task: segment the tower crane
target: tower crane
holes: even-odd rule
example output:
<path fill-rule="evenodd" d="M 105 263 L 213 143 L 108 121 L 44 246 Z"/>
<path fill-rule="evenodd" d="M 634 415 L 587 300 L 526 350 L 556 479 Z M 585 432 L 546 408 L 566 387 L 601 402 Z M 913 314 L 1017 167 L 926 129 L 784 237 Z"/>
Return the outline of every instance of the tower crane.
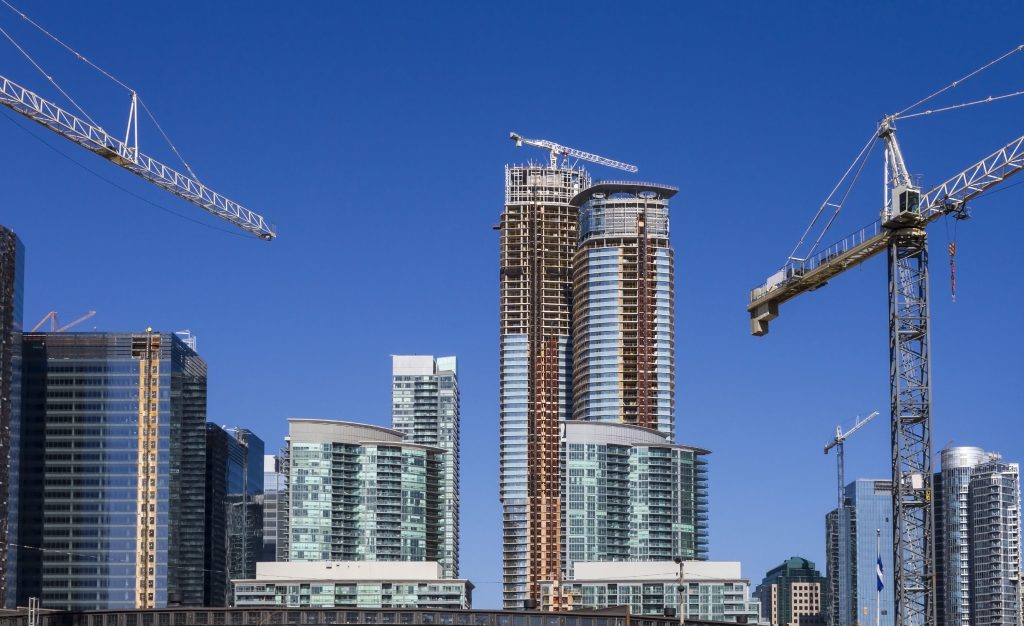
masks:
<path fill-rule="evenodd" d="M 266 223 L 262 216 L 217 193 L 194 178 L 181 173 L 138 151 L 137 130 L 137 97 L 133 91 L 128 131 L 123 142 L 102 129 L 81 119 L 5 77 L 0 76 L 0 104 L 5 106 L 67 139 L 103 157 L 146 180 L 264 240 L 272 240 L 276 235 L 272 226 Z"/>
<path fill-rule="evenodd" d="M 836 516 L 837 532 L 839 539 L 836 552 L 837 560 L 837 571 L 830 576 L 831 585 L 832 617 L 833 626 L 839 626 L 839 595 L 838 591 L 839 573 L 844 571 L 849 558 L 849 552 L 848 543 L 843 540 L 844 529 L 848 528 L 847 521 L 844 511 L 845 464 L 844 455 L 844 442 L 851 436 L 874 418 L 880 414 L 877 410 L 866 417 L 857 421 L 853 427 L 844 434 L 841 425 L 837 425 L 834 439 L 824 446 L 824 454 L 828 454 L 831 449 L 835 448 L 837 453 L 837 503 Z"/>
<path fill-rule="evenodd" d="M 66 331 L 95 316 L 97 311 L 89 311 L 84 315 L 69 323 L 61 326 L 58 318 L 58 314 L 55 310 L 47 313 L 29 332 L 37 332 L 48 320 L 50 323 L 50 332 L 60 333 Z"/>
<path fill-rule="evenodd" d="M 887 252 L 888 268 L 892 487 L 893 493 L 894 592 L 897 626 L 931 626 L 935 624 L 931 414 L 928 285 L 928 262 L 926 226 L 944 216 L 965 217 L 968 202 L 1024 169 L 1024 136 L 1019 137 L 924 194 L 910 178 L 896 137 L 895 122 L 899 116 L 884 117 L 876 132 L 885 147 L 886 180 L 880 220 L 810 257 L 802 259 L 792 257 L 763 284 L 751 290 L 748 308 L 753 336 L 767 335 L 769 322 L 778 316 L 780 304 L 823 285 L 830 279 L 880 253 Z"/>
<path fill-rule="evenodd" d="M 548 140 L 532 139 L 524 137 L 515 132 L 511 132 L 510 137 L 515 143 L 518 148 L 525 144 L 536 147 L 549 150 L 550 154 L 550 165 L 552 169 L 557 168 L 559 157 L 571 157 L 634 173 L 639 170 L 636 166 L 572 148 L 566 147 Z"/>

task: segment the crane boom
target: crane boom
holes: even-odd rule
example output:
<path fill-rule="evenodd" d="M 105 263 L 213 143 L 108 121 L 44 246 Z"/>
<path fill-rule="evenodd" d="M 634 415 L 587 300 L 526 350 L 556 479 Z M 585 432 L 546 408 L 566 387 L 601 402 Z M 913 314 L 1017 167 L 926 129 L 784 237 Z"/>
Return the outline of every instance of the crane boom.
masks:
<path fill-rule="evenodd" d="M 777 317 L 779 305 L 801 294 L 821 287 L 832 278 L 886 250 L 895 233 L 906 223 L 899 214 L 891 214 L 887 206 L 881 212 L 887 218 L 878 220 L 807 259 L 790 261 L 763 284 L 751 290 L 748 308 L 751 318 L 751 333 L 758 336 L 768 333 L 768 322 Z M 914 225 L 921 227 L 963 207 L 966 202 L 1013 175 L 1024 169 L 1024 135 L 1013 140 L 993 153 L 920 196 L 920 201 L 916 210 L 911 209 Z"/>
<path fill-rule="evenodd" d="M 824 447 L 824 453 L 826 454 L 834 447 L 838 445 L 842 445 L 846 440 L 875 417 L 879 415 L 879 411 L 875 411 L 863 419 L 858 421 L 850 430 L 845 433 L 842 432 L 841 427 L 837 425 L 835 438 Z"/>
<path fill-rule="evenodd" d="M 511 132 L 510 137 L 519 147 L 524 144 L 549 150 L 550 154 L 550 166 L 556 169 L 559 157 L 572 157 L 594 163 L 634 173 L 638 172 L 638 168 L 634 165 L 609 159 L 598 155 L 571 148 L 546 140 L 532 139 L 523 137 L 515 132 Z"/>
<path fill-rule="evenodd" d="M 193 178 L 185 175 L 141 153 L 137 149 L 110 135 L 102 129 L 86 122 L 62 109 L 55 104 L 0 75 L 0 103 L 42 125 L 71 141 L 103 157 L 179 197 L 265 240 L 272 240 L 276 235 L 273 227 L 266 222 L 262 216 L 215 192 Z"/>

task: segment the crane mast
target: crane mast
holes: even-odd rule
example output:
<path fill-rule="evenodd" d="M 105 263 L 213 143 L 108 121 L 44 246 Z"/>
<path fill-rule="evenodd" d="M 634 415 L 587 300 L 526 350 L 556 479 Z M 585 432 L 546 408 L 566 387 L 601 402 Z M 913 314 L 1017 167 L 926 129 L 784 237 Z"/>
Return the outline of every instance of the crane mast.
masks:
<path fill-rule="evenodd" d="M 134 93 L 128 131 L 123 142 L 100 128 L 82 120 L 31 91 L 0 75 L 0 103 L 71 141 L 105 158 L 150 182 L 264 240 L 272 240 L 276 235 L 273 227 L 266 222 L 262 216 L 215 192 L 192 177 L 185 175 L 138 151 L 136 97 Z"/>
<path fill-rule="evenodd" d="M 524 144 L 549 150 L 549 164 L 552 169 L 557 168 L 560 157 L 571 157 L 634 173 L 639 170 L 636 166 L 607 158 L 594 154 L 571 148 L 546 140 L 526 138 L 512 131 L 509 138 L 514 141 L 518 148 Z"/>
<path fill-rule="evenodd" d="M 878 221 L 807 259 L 791 259 L 762 285 L 751 290 L 749 307 L 752 335 L 767 335 L 769 322 L 778 316 L 780 304 L 824 285 L 828 280 L 886 250 L 888 271 L 891 441 L 895 626 L 934 626 L 936 617 L 932 447 L 927 225 L 948 214 L 963 215 L 968 201 L 1024 170 L 1024 135 L 1018 138 L 924 194 L 912 183 L 895 132 L 893 115 L 882 120 L 877 133 L 885 147 L 885 167 L 884 204 Z"/>

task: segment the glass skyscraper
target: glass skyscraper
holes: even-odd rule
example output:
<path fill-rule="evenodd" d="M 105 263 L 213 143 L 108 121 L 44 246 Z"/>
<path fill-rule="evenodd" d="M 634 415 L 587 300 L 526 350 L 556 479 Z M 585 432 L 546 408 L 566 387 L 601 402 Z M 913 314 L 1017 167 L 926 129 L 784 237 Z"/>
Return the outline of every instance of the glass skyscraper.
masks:
<path fill-rule="evenodd" d="M 941 470 L 935 476 L 935 526 L 936 530 L 937 618 L 940 626 L 991 626 L 1015 623 L 1019 618 L 1021 603 L 1019 582 L 1021 561 L 1020 540 L 1020 486 L 1018 465 L 1001 462 L 999 455 L 974 447 L 950 447 L 941 452 Z"/>
<path fill-rule="evenodd" d="M 827 537 L 826 550 L 828 565 L 829 590 L 835 577 L 840 610 L 835 617 L 837 626 L 875 626 L 876 618 L 880 613 L 880 626 L 893 626 L 895 618 L 893 599 L 892 489 L 890 480 L 859 479 L 845 486 L 845 511 L 841 519 L 847 524 L 844 532 L 838 528 L 839 511 L 833 510 L 826 517 Z M 876 571 L 878 554 L 882 559 L 884 575 L 884 590 L 877 594 Z M 838 568 L 837 550 L 845 550 L 843 562 L 847 566 Z"/>
<path fill-rule="evenodd" d="M 212 423 L 206 423 L 206 526 L 204 606 L 228 606 L 231 596 L 230 580 L 255 577 L 256 564 L 263 552 L 263 441 L 247 429 L 237 428 L 226 429 Z"/>
<path fill-rule="evenodd" d="M 42 608 L 72 610 L 163 607 L 171 602 L 195 607 L 203 604 L 206 388 L 206 363 L 173 333 L 140 333 L 25 333 L 23 344 L 23 423 L 21 453 L 20 544 L 47 548 L 20 550 L 18 562 L 18 603 L 24 605 L 30 597 L 39 597 Z"/>
<path fill-rule="evenodd" d="M 562 573 L 561 495 L 559 423 L 572 415 L 572 347 L 571 343 L 572 263 L 577 245 L 578 210 L 570 201 L 590 184 L 590 176 L 580 167 L 525 165 L 505 167 L 505 205 L 500 224 L 500 496 L 503 512 L 503 601 L 505 608 L 522 608 L 527 599 L 539 604 L 541 580 L 557 579 Z"/>
<path fill-rule="evenodd" d="M 287 510 L 282 505 L 282 499 L 286 486 L 286 478 L 281 472 L 281 461 L 276 455 L 264 455 L 263 482 L 263 512 L 264 516 L 263 539 L 263 553 L 258 561 L 269 562 L 286 560 L 286 555 L 279 555 L 278 551 L 279 541 L 279 536 L 283 535 L 287 517 Z"/>
<path fill-rule="evenodd" d="M 18 483 L 21 394 L 20 386 L 21 368 L 21 344 L 23 293 L 24 247 L 13 231 L 0 226 L 0 509 L 6 512 L 0 519 L 0 603 L 9 608 L 15 607 L 17 598 L 16 580 L 17 564 L 17 551 L 13 546 L 19 543 L 18 528 Z"/>
<path fill-rule="evenodd" d="M 392 427 L 412 442 L 442 449 L 439 485 L 440 562 L 443 578 L 458 579 L 459 565 L 459 457 L 460 427 L 459 394 L 456 357 L 408 356 L 393 356 L 392 379 Z"/>
<path fill-rule="evenodd" d="M 637 425 L 661 431 L 674 441 L 674 262 L 669 240 L 668 200 L 677 192 L 675 188 L 647 183 L 599 182 L 583 191 L 571 201 L 580 208 L 579 243 L 573 262 L 573 417 L 578 420 L 603 421 Z"/>
<path fill-rule="evenodd" d="M 439 478 L 443 461 L 443 449 L 410 442 L 399 432 L 378 426 L 317 419 L 290 419 L 283 467 L 287 480 L 287 530 L 283 551 L 289 561 L 439 561 L 442 555 Z"/>
<path fill-rule="evenodd" d="M 564 424 L 564 444 L 566 578 L 573 579 L 573 564 L 578 561 L 670 561 L 679 556 L 687 560 L 707 559 L 708 528 L 706 450 L 674 444 L 661 432 L 629 425 L 600 422 L 570 421 Z"/>

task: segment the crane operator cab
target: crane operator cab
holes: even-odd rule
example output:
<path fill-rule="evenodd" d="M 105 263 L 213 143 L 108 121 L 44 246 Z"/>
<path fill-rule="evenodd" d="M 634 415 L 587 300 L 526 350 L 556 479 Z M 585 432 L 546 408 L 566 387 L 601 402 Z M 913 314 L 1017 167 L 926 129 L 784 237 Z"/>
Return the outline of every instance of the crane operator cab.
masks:
<path fill-rule="evenodd" d="M 920 189 L 904 185 L 899 185 L 893 188 L 890 198 L 890 204 L 886 209 L 882 219 L 883 225 L 888 228 L 899 228 L 914 225 L 920 221 Z"/>

